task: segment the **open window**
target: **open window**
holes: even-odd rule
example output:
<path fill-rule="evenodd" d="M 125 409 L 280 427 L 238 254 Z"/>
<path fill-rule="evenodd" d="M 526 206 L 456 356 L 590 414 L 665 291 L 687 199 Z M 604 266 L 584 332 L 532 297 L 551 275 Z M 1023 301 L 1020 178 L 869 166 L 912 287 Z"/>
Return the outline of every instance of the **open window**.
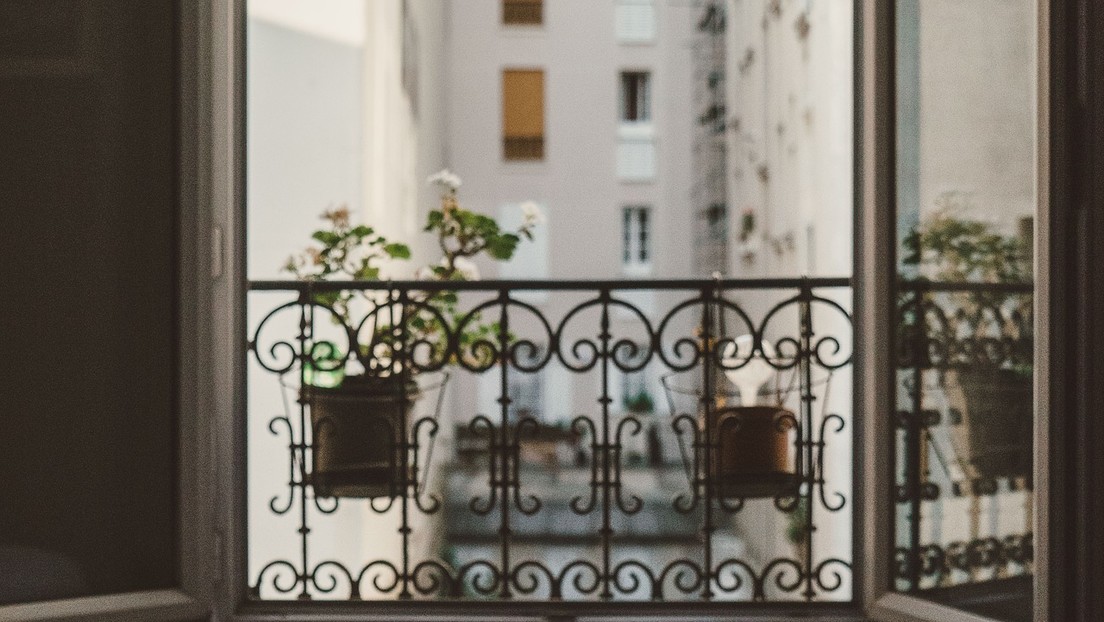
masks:
<path fill-rule="evenodd" d="M 4 282 L 9 297 L 2 330 L 8 347 L 27 353 L 9 367 L 6 378 L 0 524 L 0 615 L 4 620 L 57 620 L 136 619 L 156 621 L 206 619 L 213 606 L 202 571 L 213 564 L 211 530 L 202 527 L 208 498 L 196 481 L 212 477 L 211 465 L 198 459 L 200 382 L 199 273 L 197 256 L 200 214 L 206 212 L 197 185 L 201 174 L 199 139 L 207 127 L 200 119 L 199 32 L 205 11 L 195 3 L 117 1 L 90 3 L 4 3 L 0 10 L 0 88 L 3 92 L 4 176 Z"/>
<path fill-rule="evenodd" d="M 1040 141 L 1046 145 L 1047 121 L 1039 112 L 1038 62 L 1046 56 L 1040 37 L 1041 2 L 1027 1 L 987 6 L 913 0 L 871 9 L 866 15 L 865 116 L 866 172 L 863 224 L 872 234 L 870 247 L 858 249 L 867 265 L 864 296 L 884 297 L 879 304 L 869 298 L 870 327 L 894 345 L 887 351 L 872 343 L 867 346 L 868 407 L 880 420 L 870 423 L 867 476 L 875 517 L 881 507 L 889 517 L 870 526 L 879 537 L 868 555 L 876 556 L 869 597 L 876 617 L 892 620 L 1037 620 L 1037 556 L 1046 558 L 1036 539 L 1040 498 L 1035 487 L 1041 456 L 1036 448 L 1039 402 L 1032 394 L 1046 372 L 1040 368 L 1038 280 L 1049 258 L 1035 254 L 1040 245 L 1034 223 L 1048 215 L 1048 171 L 1038 157 Z M 893 153 L 893 159 L 879 160 L 877 153 Z"/>

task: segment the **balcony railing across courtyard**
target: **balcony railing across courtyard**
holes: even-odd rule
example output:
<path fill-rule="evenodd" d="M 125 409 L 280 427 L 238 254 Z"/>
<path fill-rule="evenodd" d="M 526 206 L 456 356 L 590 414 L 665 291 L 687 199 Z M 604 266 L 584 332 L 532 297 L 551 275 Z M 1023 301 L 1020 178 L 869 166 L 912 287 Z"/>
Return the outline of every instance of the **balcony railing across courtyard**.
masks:
<path fill-rule="evenodd" d="M 249 297 L 249 570 L 254 599 L 576 602 L 609 601 L 838 601 L 851 601 L 852 535 L 851 291 L 849 278 L 772 280 L 384 282 L 252 282 Z"/>

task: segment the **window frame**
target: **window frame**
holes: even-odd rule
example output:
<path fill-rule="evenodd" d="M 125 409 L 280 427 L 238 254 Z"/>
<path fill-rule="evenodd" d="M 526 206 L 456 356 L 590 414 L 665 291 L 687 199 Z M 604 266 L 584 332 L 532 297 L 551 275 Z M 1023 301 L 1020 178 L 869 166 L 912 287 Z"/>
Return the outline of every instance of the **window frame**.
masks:
<path fill-rule="evenodd" d="M 891 351 L 878 336 L 892 336 L 893 264 L 885 259 L 896 256 L 896 139 L 895 135 L 896 101 L 896 19 L 894 2 L 865 0 L 856 26 L 860 61 L 856 92 L 857 113 L 856 152 L 862 163 L 856 166 L 856 353 L 856 408 L 873 415 L 863 419 L 863 451 L 861 455 L 862 488 L 866 499 L 862 520 L 864 571 L 859 574 L 866 611 L 876 622 L 992 622 L 991 619 L 893 590 L 892 554 L 895 515 L 890 418 L 878 414 L 893 412 L 894 379 L 883 371 L 892 367 Z M 1050 0 L 1037 0 L 1036 60 L 1037 82 L 1036 164 L 1037 190 L 1035 257 L 1042 258 L 1035 268 L 1035 360 L 1035 448 L 1034 453 L 1036 565 L 1033 580 L 1035 598 L 1033 619 L 1037 622 L 1049 621 L 1052 604 L 1048 601 L 1049 567 L 1055 552 L 1050 551 L 1048 526 L 1052 500 L 1048 487 L 1050 474 L 1047 409 L 1039 406 L 1050 401 L 1048 380 L 1051 376 L 1048 306 L 1051 296 L 1046 268 L 1052 258 L 1048 239 L 1051 214 L 1050 109 Z"/>
<path fill-rule="evenodd" d="M 624 204 L 622 208 L 622 236 L 622 271 L 630 274 L 649 273 L 653 264 L 653 257 L 652 232 L 654 225 L 651 206 L 646 204 Z"/>
<path fill-rule="evenodd" d="M 75 622 L 99 620 L 128 620 L 156 622 L 185 622 L 209 619 L 217 601 L 214 579 L 223 573 L 211 570 L 224 542 L 215 525 L 219 494 L 212 482 L 217 481 L 219 471 L 212 458 L 216 452 L 211 443 L 210 424 L 217 420 L 204 407 L 213 396 L 203 370 L 226 360 L 206 348 L 214 334 L 205 321 L 213 307 L 209 279 L 219 263 L 206 250 L 215 250 L 212 242 L 226 236 L 213 237 L 204 220 L 217 208 L 208 209 L 209 193 L 218 190 L 232 160 L 219 157 L 212 139 L 219 133 L 208 124 L 222 92 L 230 90 L 230 64 L 216 54 L 237 32 L 231 28 L 245 8 L 233 0 L 204 0 L 200 2 L 174 1 L 175 14 L 176 162 L 177 167 L 175 276 L 176 286 L 176 435 L 176 569 L 176 584 L 174 588 L 51 600 L 0 606 L 0 619 L 21 622 L 56 620 Z"/>
<path fill-rule="evenodd" d="M 248 602 L 245 548 L 244 483 L 244 423 L 240 419 L 244 383 L 237 355 L 244 351 L 245 274 L 243 257 L 244 173 L 244 0 L 202 0 L 199 11 L 210 20 L 197 34 L 208 71 L 199 71 L 197 79 L 209 92 L 209 99 L 199 102 L 199 118 L 209 122 L 210 136 L 197 138 L 199 194 L 208 200 L 210 224 L 197 227 L 197 255 L 211 249 L 219 277 L 196 280 L 204 321 L 201 331 L 211 363 L 196 394 L 202 415 L 197 415 L 193 451 L 200 451 L 220 478 L 191 477 L 194 489 L 184 489 L 203 501 L 214 520 L 210 534 L 194 532 L 200 546 L 191 563 L 182 564 L 184 584 L 214 586 L 214 604 L 221 620 L 283 620 L 291 618 L 388 619 L 404 614 L 422 618 L 452 613 L 450 606 L 421 603 L 382 603 L 370 613 L 355 612 L 338 604 L 315 604 L 308 613 L 291 603 L 258 604 Z M 877 347 L 878 336 L 891 334 L 889 293 L 893 268 L 884 259 L 893 247 L 893 117 L 893 3 L 880 0 L 854 0 L 855 14 L 855 348 L 855 422 L 858 427 L 854 495 L 855 518 L 854 599 L 834 610 L 823 610 L 822 619 L 857 620 L 867 617 L 884 622 L 977 621 L 982 618 L 890 590 L 892 533 L 887 419 L 876 414 L 888 412 L 892 387 L 882 371 L 889 364 L 890 350 Z M 1049 286 L 1045 267 L 1037 271 L 1038 335 L 1048 336 L 1037 345 L 1036 404 L 1036 532 L 1037 544 L 1035 621 L 1042 622 L 1061 607 L 1050 594 L 1067 581 L 1049 571 L 1062 561 L 1063 551 L 1048 551 L 1051 494 L 1047 484 L 1056 478 L 1047 460 L 1051 443 L 1045 431 L 1053 424 L 1039 404 L 1049 402 Z M 1039 198 L 1036 257 L 1050 259 L 1050 198 L 1062 189 L 1051 189 L 1051 172 L 1061 162 L 1051 161 L 1050 124 L 1051 87 L 1065 76 L 1051 74 L 1051 50 L 1063 44 L 1061 32 L 1051 32 L 1051 0 L 1038 0 Z M 686 611 L 683 605 L 598 603 L 592 615 L 664 616 Z M 799 603 L 741 606 L 741 619 L 807 619 L 807 610 Z M 574 616 L 578 611 L 547 603 L 513 603 L 511 614 L 537 617 Z M 219 499 L 233 498 L 234 503 L 214 504 Z"/>

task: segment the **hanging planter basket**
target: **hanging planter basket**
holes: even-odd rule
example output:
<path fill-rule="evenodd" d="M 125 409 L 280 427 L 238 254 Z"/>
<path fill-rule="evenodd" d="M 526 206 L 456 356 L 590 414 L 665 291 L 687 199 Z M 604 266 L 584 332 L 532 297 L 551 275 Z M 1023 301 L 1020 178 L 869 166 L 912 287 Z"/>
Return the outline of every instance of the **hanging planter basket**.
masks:
<path fill-rule="evenodd" d="M 792 457 L 793 435 L 796 421 L 791 411 L 776 406 L 738 406 L 716 409 L 711 414 L 711 431 L 716 444 L 709 463 L 709 475 L 716 494 L 721 497 L 734 498 L 764 498 L 796 493 L 799 482 Z"/>
<path fill-rule="evenodd" d="M 1032 377 L 1012 370 L 987 366 L 976 366 L 957 370 L 957 378 L 962 391 L 963 421 L 968 445 L 967 462 L 976 471 L 975 476 L 980 478 L 1025 477 L 1031 472 L 1033 410 Z"/>
<path fill-rule="evenodd" d="M 303 390 L 303 399 L 309 407 L 313 438 L 310 482 L 319 497 L 375 498 L 401 496 L 416 480 L 417 476 L 408 458 L 404 473 L 404 454 L 412 443 L 412 410 L 420 395 L 418 385 L 410 381 L 404 389 L 400 378 L 357 376 L 347 376 L 342 384 L 336 387 L 307 386 Z"/>

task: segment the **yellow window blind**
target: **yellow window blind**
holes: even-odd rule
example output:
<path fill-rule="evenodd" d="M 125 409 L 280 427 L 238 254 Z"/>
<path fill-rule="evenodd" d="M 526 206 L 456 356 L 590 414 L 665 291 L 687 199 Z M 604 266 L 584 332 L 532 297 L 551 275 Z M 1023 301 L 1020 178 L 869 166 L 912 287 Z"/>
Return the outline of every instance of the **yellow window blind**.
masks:
<path fill-rule="evenodd" d="M 540 70 L 505 70 L 503 74 L 503 122 L 504 154 L 507 159 L 542 159 L 544 151 L 544 72 Z"/>

